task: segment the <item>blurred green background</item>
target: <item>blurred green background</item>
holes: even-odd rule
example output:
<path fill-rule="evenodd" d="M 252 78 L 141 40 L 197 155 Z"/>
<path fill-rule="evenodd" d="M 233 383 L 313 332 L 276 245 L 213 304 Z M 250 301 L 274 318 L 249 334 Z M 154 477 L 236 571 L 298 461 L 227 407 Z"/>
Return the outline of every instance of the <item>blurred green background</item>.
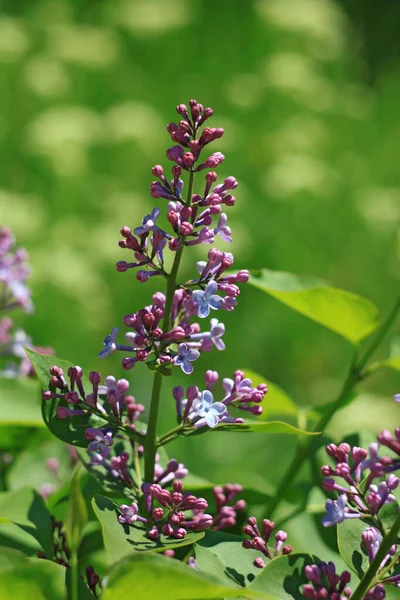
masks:
<path fill-rule="evenodd" d="M 96 358 L 104 336 L 121 323 L 122 317 L 148 303 L 160 281 L 138 284 L 132 272 L 117 274 L 114 263 L 127 257 L 117 246 L 121 225 L 136 226 L 155 204 L 149 193 L 153 164 L 168 166 L 164 151 L 172 144 L 164 126 L 176 118 L 175 105 L 192 97 L 215 110 L 212 126 L 225 127 L 226 134 L 213 148 L 227 155 L 218 176 L 234 175 L 239 181 L 236 206 L 229 211 L 234 242 L 231 246 L 237 268 L 269 268 L 316 276 L 372 299 L 385 315 L 399 289 L 399 267 L 396 244 L 400 215 L 400 172 L 399 167 L 400 107 L 400 2 L 393 0 L 257 0 L 195 0 L 117 0 L 113 1 L 3 0 L 0 21 L 0 222 L 14 228 L 20 245 L 28 247 L 34 272 L 32 283 L 36 313 L 19 319 L 37 345 L 52 346 L 58 355 L 86 368 L 125 377 L 116 356 L 103 362 Z M 211 367 L 228 377 L 237 368 L 251 368 L 284 388 L 301 406 L 331 401 L 340 387 L 352 350 L 344 340 L 277 303 L 257 290 L 244 286 L 236 312 L 225 315 L 227 352 L 202 355 L 189 382 L 201 384 L 204 369 Z M 215 481 L 238 480 L 268 491 L 273 488 L 296 443 L 285 437 L 207 435 L 176 444 L 173 453 L 205 478 Z M 329 431 L 336 439 L 353 430 L 393 427 L 396 411 L 391 396 L 400 390 L 399 377 L 386 372 L 367 383 L 360 398 L 333 421 Z M 140 366 L 128 374 L 137 400 L 146 404 L 152 374 Z M 174 407 L 169 388 L 184 381 L 176 374 L 165 386 L 160 427 L 164 431 L 174 422 Z M 207 248 L 198 246 L 186 252 L 184 268 L 189 276 Z M 388 341 L 381 354 L 388 354 Z"/>

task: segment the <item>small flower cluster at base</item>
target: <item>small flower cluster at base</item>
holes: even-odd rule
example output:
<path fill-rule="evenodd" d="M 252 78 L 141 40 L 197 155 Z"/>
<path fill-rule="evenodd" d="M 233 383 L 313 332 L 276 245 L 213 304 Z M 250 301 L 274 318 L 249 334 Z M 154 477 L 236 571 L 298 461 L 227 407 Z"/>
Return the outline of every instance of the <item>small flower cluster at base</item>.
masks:
<path fill-rule="evenodd" d="M 57 410 L 57 417 L 62 419 L 92 412 L 98 412 L 105 416 L 112 414 L 119 422 L 127 411 L 127 420 L 133 428 L 132 420 L 134 416 L 138 417 L 143 410 L 135 405 L 133 396 L 125 396 L 130 384 L 126 379 L 117 380 L 111 376 L 105 378 L 105 385 L 101 385 L 101 375 L 97 372 L 91 372 L 88 377 L 92 387 L 89 394 L 85 390 L 82 382 L 83 370 L 78 366 L 68 368 L 68 383 L 62 369 L 57 366 L 53 366 L 49 370 L 50 375 L 49 390 L 44 390 L 42 396 L 45 401 L 56 399 L 63 400 L 68 406 L 59 406 Z"/>
<path fill-rule="evenodd" d="M 322 484 L 323 489 L 328 492 L 336 491 L 340 494 L 337 501 L 327 500 L 326 505 L 327 515 L 323 517 L 323 525 L 332 526 L 339 523 L 348 518 L 360 518 L 378 514 L 384 504 L 395 502 L 395 497 L 392 492 L 399 486 L 399 478 L 389 471 L 399 468 L 391 457 L 379 457 L 379 443 L 375 442 L 370 445 L 368 450 L 358 447 L 351 448 L 349 444 L 343 442 L 337 446 L 333 444 L 329 444 L 326 449 L 328 455 L 332 457 L 336 464 L 334 468 L 327 465 L 322 466 L 322 474 L 326 477 Z M 388 432 L 383 432 L 378 436 L 379 440 L 385 439 L 389 443 Z M 386 476 L 385 480 L 376 485 L 373 482 L 374 478 Z M 342 480 L 339 484 L 334 477 L 340 478 Z"/>
<path fill-rule="evenodd" d="M 133 502 L 130 506 L 122 505 L 120 511 L 119 522 L 130 525 L 137 521 L 148 524 L 147 538 L 154 540 L 158 539 L 161 534 L 170 538 L 183 539 L 189 531 L 201 531 L 212 526 L 214 518 L 204 512 L 208 505 L 204 498 L 198 498 L 188 492 L 184 492 L 182 481 L 174 480 L 172 485 L 173 491 L 171 492 L 163 488 L 158 484 L 142 484 L 142 490 L 150 507 L 150 515 L 149 519 L 139 516 L 137 504 Z"/>
<path fill-rule="evenodd" d="M 350 572 L 344 571 L 340 576 L 336 572 L 336 568 L 333 562 L 326 563 L 322 562 L 317 565 L 307 565 L 304 570 L 306 576 L 311 583 L 303 586 L 303 597 L 314 600 L 347 600 L 352 595 L 352 590 L 348 587 L 351 577 Z"/>
<path fill-rule="evenodd" d="M 234 527 L 237 521 L 237 512 L 245 511 L 246 503 L 243 499 L 234 500 L 243 490 L 242 486 L 238 484 L 227 484 L 224 486 L 216 486 L 213 488 L 213 492 L 216 508 L 216 514 L 213 520 L 213 529 L 218 530 L 226 529 Z"/>
<path fill-rule="evenodd" d="M 289 555 L 292 551 L 292 547 L 289 545 L 284 545 L 287 539 L 287 533 L 282 530 L 277 531 L 275 535 L 275 547 L 273 551 L 267 546 L 275 526 L 273 522 L 265 518 L 262 523 L 262 534 L 261 534 L 255 517 L 249 517 L 247 524 L 243 529 L 243 533 L 251 538 L 243 541 L 242 546 L 247 549 L 253 549 L 262 553 L 267 559 L 271 560 L 280 555 Z M 260 568 L 265 567 L 265 560 L 260 557 L 255 559 L 253 563 L 255 567 Z"/>
<path fill-rule="evenodd" d="M 220 378 L 217 372 L 209 370 L 205 373 L 206 390 L 200 391 L 197 386 L 189 386 L 186 391 L 186 398 L 184 389 L 180 386 L 173 388 L 173 394 L 176 404 L 178 422 L 200 428 L 206 426 L 214 428 L 220 423 L 244 423 L 242 418 L 232 418 L 229 413 L 228 408 L 233 407 L 249 412 L 257 416 L 262 413 L 261 403 L 267 391 L 267 384 L 261 384 L 253 388 L 251 379 L 245 377 L 243 371 L 236 371 L 233 379 L 223 379 L 222 384 L 226 395 L 219 401 L 214 402 L 214 396 L 211 390 Z"/>
<path fill-rule="evenodd" d="M 368 527 L 362 532 L 361 539 L 362 540 L 361 547 L 364 547 L 368 555 L 369 562 L 371 563 L 375 558 L 383 539 L 380 531 L 374 527 Z M 378 569 L 377 574 L 378 576 L 380 572 L 395 555 L 398 549 L 398 545 L 393 544 L 387 553 L 383 558 Z M 393 576 L 384 581 L 396 583 L 396 576 Z"/>

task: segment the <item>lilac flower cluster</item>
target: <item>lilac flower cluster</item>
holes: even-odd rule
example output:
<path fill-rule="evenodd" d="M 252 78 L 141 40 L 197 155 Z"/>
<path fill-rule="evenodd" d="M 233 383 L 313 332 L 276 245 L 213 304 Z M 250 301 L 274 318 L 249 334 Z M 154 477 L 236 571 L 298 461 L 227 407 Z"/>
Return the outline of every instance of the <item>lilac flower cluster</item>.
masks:
<path fill-rule="evenodd" d="M 0 226 L 0 278 L 1 292 L 0 313 L 20 308 L 29 313 L 33 311 L 33 304 L 31 300 L 31 292 L 26 282 L 31 273 L 27 261 L 28 257 L 26 249 L 15 247 L 15 237 L 9 229 Z M 10 378 L 32 376 L 33 372 L 32 366 L 24 351 L 24 346 L 45 354 L 52 354 L 53 350 L 49 348 L 41 348 L 33 346 L 31 338 L 21 328 L 14 328 L 13 320 L 8 316 L 0 317 L 0 355 L 6 360 L 5 367 L 0 370 L 0 376 Z"/>
<path fill-rule="evenodd" d="M 238 484 L 227 484 L 224 486 L 215 486 L 213 489 L 213 493 L 216 509 L 216 514 L 213 519 L 213 529 L 218 530 L 231 528 L 235 526 L 237 521 L 237 513 L 245 510 L 246 506 L 245 500 L 241 499 L 234 500 L 242 491 L 242 486 Z"/>
<path fill-rule="evenodd" d="M 311 583 L 303 586 L 303 597 L 314 600 L 324 599 L 329 600 L 347 600 L 352 595 L 352 590 L 348 587 L 351 577 L 350 572 L 344 571 L 340 576 L 336 572 L 336 568 L 333 562 L 326 563 L 322 562 L 317 565 L 309 565 L 305 567 L 305 574 L 307 578 Z"/>
<path fill-rule="evenodd" d="M 216 235 L 228 243 L 232 240 L 231 231 L 227 224 L 227 216 L 222 207 L 234 206 L 235 199 L 230 192 L 238 186 L 235 177 L 229 177 L 217 185 L 217 174 L 213 171 L 206 172 L 204 189 L 201 194 L 193 192 L 192 186 L 194 173 L 217 166 L 225 159 L 221 153 L 215 153 L 199 164 L 200 155 L 206 146 L 223 135 L 223 129 L 206 127 L 199 130 L 214 112 L 191 99 L 188 109 L 184 104 L 177 106 L 177 112 L 182 118 L 178 124 L 172 123 L 167 128 L 176 145 L 166 151 L 167 158 L 176 164 L 172 168 L 172 179 L 168 182 L 162 166 L 156 165 L 151 171 L 158 180 L 151 183 L 151 194 L 155 199 L 163 198 L 169 201 L 165 215 L 169 231 L 160 226 L 161 209 L 157 207 L 142 219 L 142 223 L 132 230 L 125 225 L 121 230 L 120 247 L 134 252 L 134 262 L 118 261 L 117 270 L 122 272 L 132 268 L 138 268 L 136 276 L 141 283 L 156 275 L 167 278 L 172 275 L 165 270 L 164 253 L 166 245 L 173 254 L 182 252 L 184 247 L 199 244 L 214 244 Z M 104 339 L 104 346 L 99 355 L 102 359 L 116 351 L 122 351 L 125 355 L 121 362 L 124 369 L 130 369 L 138 362 L 147 362 L 150 369 L 157 365 L 175 365 L 180 367 L 185 374 L 192 374 L 194 362 L 202 352 L 211 350 L 214 345 L 219 351 L 225 348 L 222 337 L 226 328 L 216 319 L 211 319 L 209 330 L 202 331 L 199 323 L 193 321 L 193 317 L 207 318 L 211 312 L 221 309 L 232 311 L 236 305 L 240 291 L 237 284 L 248 282 L 249 273 L 246 269 L 235 273 L 225 273 L 232 266 L 234 259 L 232 254 L 212 247 L 208 253 L 208 260 L 197 262 L 198 277 L 185 282 L 177 283 L 171 307 L 166 307 L 166 297 L 159 292 L 153 296 L 153 304 L 125 317 L 124 324 L 129 330 L 125 335 L 125 343 L 117 343 L 118 328 Z M 182 198 L 183 181 L 180 176 L 186 169 L 190 174 L 192 183 L 186 200 Z"/>
<path fill-rule="evenodd" d="M 336 492 L 340 494 L 337 500 L 328 499 L 326 503 L 327 514 L 323 518 L 323 525 L 330 526 L 337 524 L 348 518 L 366 518 L 377 515 L 383 506 L 396 500 L 392 492 L 398 487 L 400 480 L 392 471 L 399 469 L 399 459 L 388 456 L 379 456 L 380 444 L 385 445 L 400 456 L 400 429 L 396 429 L 396 439 L 386 430 L 379 434 L 378 441 L 370 444 L 368 452 L 365 448 L 355 447 L 351 448 L 349 444 L 343 443 L 338 446 L 334 444 L 329 444 L 326 449 L 328 454 L 336 463 L 335 468 L 325 464 L 322 468 L 322 474 L 326 477 L 321 485 L 326 492 Z M 377 478 L 385 478 L 376 485 L 373 481 Z M 335 477 L 341 479 L 340 484 L 336 481 Z"/>
<path fill-rule="evenodd" d="M 237 370 L 234 374 L 233 379 L 226 378 L 221 381 L 225 394 L 221 401 L 214 401 L 214 396 L 211 390 L 219 379 L 219 374 L 215 371 L 208 370 L 205 375 L 206 390 L 202 391 L 196 386 L 189 386 L 186 391 L 186 395 L 183 387 L 178 386 L 173 389 L 173 394 L 176 404 L 178 423 L 193 425 L 197 429 L 206 426 L 214 428 L 220 423 L 243 423 L 243 419 L 231 417 L 228 411 L 230 407 L 246 411 L 258 416 L 262 413 L 261 403 L 267 391 L 267 385 L 263 384 L 253 387 L 251 379 L 245 377 L 244 372 Z"/>
<path fill-rule="evenodd" d="M 213 517 L 205 512 L 208 506 L 207 501 L 203 498 L 199 498 L 188 492 L 184 492 L 184 486 L 180 480 L 174 480 L 172 486 L 172 493 L 158 484 L 143 484 L 142 489 L 147 503 L 150 508 L 150 516 L 146 518 L 138 515 L 138 506 L 134 501 L 130 506 L 120 505 L 120 512 L 119 521 L 123 524 L 131 525 L 137 521 L 148 524 L 149 528 L 147 534 L 148 538 L 155 540 L 159 538 L 161 533 L 166 537 L 180 539 L 184 538 L 188 531 L 199 531 L 211 527 L 213 523 Z"/>
<path fill-rule="evenodd" d="M 308 599 L 315 600 L 346 600 L 351 597 L 352 591 L 348 584 L 351 580 L 351 576 L 349 572 L 345 571 L 340 575 L 336 573 L 336 568 L 333 562 L 322 562 L 317 565 L 309 565 L 305 567 L 305 574 L 310 583 L 303 586 L 303 596 Z M 362 600 L 384 600 L 386 593 L 382 585 L 378 584 L 366 593 Z"/>
<path fill-rule="evenodd" d="M 275 547 L 273 550 L 267 546 L 275 526 L 274 522 L 267 519 L 262 520 L 262 534 L 260 531 L 255 517 L 248 517 L 247 525 L 243 528 L 243 532 L 251 538 L 244 540 L 242 544 L 244 548 L 257 550 L 263 554 L 265 558 L 270 560 L 280 555 L 289 555 L 292 551 L 292 547 L 289 545 L 284 545 L 287 539 L 287 533 L 282 530 L 278 530 L 275 535 Z M 260 557 L 255 559 L 253 564 L 258 568 L 264 568 L 266 563 L 264 559 Z"/>
<path fill-rule="evenodd" d="M 26 250 L 22 248 L 15 248 L 15 237 L 9 229 L 2 227 L 0 229 L 0 282 L 2 286 L 2 301 L 1 310 L 7 310 L 13 308 L 19 307 L 28 312 L 32 312 L 33 307 L 30 290 L 26 285 L 26 281 L 30 275 L 30 269 L 27 263 L 28 256 Z"/>

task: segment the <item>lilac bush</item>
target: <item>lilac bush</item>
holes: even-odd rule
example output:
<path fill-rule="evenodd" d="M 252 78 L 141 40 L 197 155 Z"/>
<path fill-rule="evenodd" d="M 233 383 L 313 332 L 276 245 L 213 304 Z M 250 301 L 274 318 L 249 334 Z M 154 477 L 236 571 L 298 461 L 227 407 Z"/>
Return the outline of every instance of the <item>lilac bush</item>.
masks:
<path fill-rule="evenodd" d="M 110 355 L 118 352 L 127 377 L 143 363 L 154 375 L 149 403 L 131 396 L 132 381 L 93 371 L 86 374 L 80 366 L 30 350 L 29 343 L 22 342 L 42 384 L 42 413 L 46 425 L 55 436 L 76 448 L 76 455 L 96 489 L 90 493 L 90 509 L 99 523 L 110 563 L 106 577 L 81 558 L 88 520 L 87 500 L 80 487 L 81 470 L 77 467 L 66 492 L 69 502 L 64 522 L 52 517 L 50 546 L 37 555 L 70 571 L 69 589 L 72 600 L 81 596 L 80 585 L 92 596 L 109 598 L 116 589 L 120 594 L 125 566 L 150 565 L 155 579 L 179 570 L 169 597 L 186 581 L 189 599 L 202 597 L 203 586 L 210 586 L 207 597 L 241 597 L 382 600 L 388 588 L 400 588 L 399 549 L 400 518 L 396 492 L 399 486 L 400 454 L 400 428 L 382 431 L 368 449 L 344 442 L 327 444 L 328 463 L 322 466 L 322 488 L 328 495 L 320 528 L 337 527 L 341 557 L 358 578 L 352 581 L 350 571 L 340 572 L 333 562 L 297 552 L 279 521 L 292 518 L 277 511 L 306 460 L 314 462 L 320 449 L 319 437 L 335 413 L 350 401 L 356 385 L 383 365 L 368 362 L 393 323 L 400 306 L 400 300 L 381 326 L 369 302 L 320 282 L 302 281 L 288 274 L 234 270 L 234 256 L 215 247 L 219 240 L 233 241 L 227 213 L 237 200 L 232 194 L 238 184 L 233 175 L 219 181 L 215 170 L 224 160 L 224 155 L 207 147 L 224 135 L 223 129 L 208 126 L 214 111 L 193 100 L 177 106 L 179 122 L 167 125 L 173 144 L 165 153 L 172 164 L 170 176 L 160 164 L 153 167 L 150 194 L 160 204 L 131 227 L 122 226 L 119 247 L 126 250 L 127 260 L 117 262 L 117 272 L 130 274 L 132 269 L 139 284 L 156 277 L 160 286 L 148 305 L 123 316 L 123 334 L 117 326 L 106 336 L 98 356 L 106 362 Z M 268 385 L 239 368 L 221 379 L 218 371 L 207 369 L 203 385 L 174 386 L 168 404 L 177 421 L 175 428 L 160 434 L 159 409 L 164 377 L 197 373 L 200 354 L 225 350 L 223 314 L 236 309 L 242 284 L 249 283 L 279 297 L 284 303 L 342 335 L 357 348 L 340 396 L 304 422 L 311 431 L 300 430 L 289 423 L 261 420 Z M 201 484 L 180 459 L 167 456 L 166 448 L 173 440 L 201 434 L 220 435 L 227 431 L 294 434 L 300 439 L 297 451 L 274 496 L 265 496 L 254 514 L 252 492 L 239 484 Z M 30 296 L 24 284 L 28 275 L 23 251 L 14 251 L 12 235 L 5 231 L 0 236 L 5 309 L 19 306 L 31 310 Z M 180 268 L 183 255 L 194 245 L 205 245 L 204 259 L 193 265 L 190 279 L 183 279 Z M 8 321 L 1 321 L 0 333 L 6 349 L 11 344 Z M 359 343 L 377 329 L 375 338 L 362 354 Z M 335 312 L 338 302 L 346 316 L 344 327 Z M 52 458 L 49 468 L 58 473 L 58 465 Z M 51 500 L 53 490 L 42 495 Z M 333 314 L 327 317 L 326 303 Z M 303 293 L 307 300 L 295 300 Z"/>

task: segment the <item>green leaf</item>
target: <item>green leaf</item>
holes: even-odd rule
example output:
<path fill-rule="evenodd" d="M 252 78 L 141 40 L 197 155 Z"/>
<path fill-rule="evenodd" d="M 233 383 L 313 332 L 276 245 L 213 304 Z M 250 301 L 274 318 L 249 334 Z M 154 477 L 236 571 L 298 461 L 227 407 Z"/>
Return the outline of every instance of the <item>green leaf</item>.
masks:
<path fill-rule="evenodd" d="M 379 324 L 379 314 L 372 302 L 352 293 L 332 287 L 323 281 L 308 277 L 263 269 L 252 273 L 249 283 L 267 293 L 289 307 L 337 333 L 352 343 L 357 344 L 376 329 Z"/>
<path fill-rule="evenodd" d="M 97 494 L 92 501 L 92 505 L 95 513 L 101 524 L 105 549 L 113 562 L 118 560 L 136 551 L 141 552 L 147 551 L 160 552 L 193 544 L 199 540 L 204 536 L 204 532 L 188 533 L 182 540 L 170 539 L 162 535 L 157 541 L 149 540 L 146 536 L 146 529 L 144 525 L 140 523 L 135 523 L 135 526 L 121 525 L 118 520 L 119 512 L 117 504 L 109 498 Z"/>
<path fill-rule="evenodd" d="M 217 531 L 206 531 L 204 538 L 195 544 L 194 548 L 196 563 L 199 569 L 205 573 L 212 573 L 222 579 L 226 578 L 230 583 L 243 587 L 248 586 L 261 571 L 253 565 L 254 559 L 260 556 L 260 553 L 251 549 L 246 549 L 242 547 L 243 538 L 239 536 L 234 535 Z"/>
<path fill-rule="evenodd" d="M 0 546 L 0 571 L 5 570 L 16 567 L 22 563 L 27 557 L 21 552 L 17 550 L 6 547 Z"/>
<path fill-rule="evenodd" d="M 219 599 L 229 597 L 264 598 L 271 598 L 267 595 L 245 594 L 243 588 L 228 584 L 211 575 L 206 575 L 176 560 L 161 555 L 145 553 L 136 553 L 117 564 L 110 572 L 106 580 L 102 600 L 126 600 L 126 598 L 133 597 L 137 600 L 195 600 Z"/>
<path fill-rule="evenodd" d="M 13 531 L 21 530 L 36 540 L 44 550 L 48 558 L 53 558 L 52 529 L 50 515 L 42 497 L 36 491 L 29 488 L 22 488 L 16 491 L 0 493 L 0 540 L 3 534 L 2 544 L 4 545 L 4 535 L 11 536 L 11 542 L 15 537 L 18 542 L 18 536 L 13 535 Z M 10 546 L 19 549 L 18 545 L 12 544 Z M 9 527 L 10 523 L 17 527 Z"/>
<path fill-rule="evenodd" d="M 320 562 L 318 558 L 314 556 L 306 554 L 291 554 L 293 555 L 281 556 L 269 561 L 265 567 L 248 588 L 249 590 L 267 593 L 273 598 L 277 600 L 303 600 L 302 587 L 308 581 L 304 573 L 304 569 L 306 565 L 314 564 Z"/>
<path fill-rule="evenodd" d="M 42 401 L 42 416 L 45 423 L 52 433 L 61 440 L 72 445 L 83 447 L 87 447 L 88 443 L 85 433 L 86 429 L 90 427 L 99 428 L 105 426 L 108 422 L 91 413 L 66 419 L 59 419 L 56 415 L 58 406 L 68 406 L 65 401 L 56 399 L 57 400 Z M 73 364 L 65 360 L 49 355 L 40 354 L 28 349 L 25 349 L 27 356 L 31 361 L 39 380 L 43 390 L 47 390 L 49 386 L 49 381 L 50 377 L 49 372 L 50 367 L 56 365 L 63 369 L 65 374 Z M 82 381 L 85 391 L 91 389 L 90 381 L 83 375 Z"/>
<path fill-rule="evenodd" d="M 366 570 L 368 569 L 369 563 L 368 556 L 361 546 L 361 534 L 367 527 L 366 523 L 359 519 L 347 519 L 337 526 L 338 547 L 340 554 L 347 566 L 361 578 Z"/>
<path fill-rule="evenodd" d="M 188 435 L 196 435 L 210 431 L 222 431 L 240 433 L 267 433 L 274 434 L 303 435 L 319 435 L 319 432 L 308 432 L 297 428 L 287 423 L 279 421 L 273 421 L 269 422 L 256 422 L 234 423 L 221 423 L 215 429 L 210 429 L 207 427 L 203 427 L 195 431 L 189 433 Z"/>
<path fill-rule="evenodd" d="M 25 600 L 32 597 L 36 600 L 65 600 L 65 583 L 66 569 L 63 567 L 51 561 L 39 559 L 31 559 L 24 563 L 20 563 L 12 568 L 1 571 L 0 584 L 0 598 L 8 598 L 14 600 Z"/>
<path fill-rule="evenodd" d="M 27 486 L 39 490 L 44 483 L 51 483 L 56 488 L 60 487 L 62 481 L 69 479 L 71 474 L 71 459 L 66 447 L 53 437 L 51 441 L 45 441 L 39 444 L 30 445 L 24 450 L 17 454 L 7 474 L 7 484 L 9 490 L 15 490 Z M 47 460 L 50 458 L 58 459 L 59 465 L 57 472 L 51 471 L 47 465 Z"/>
<path fill-rule="evenodd" d="M 65 528 L 67 533 L 70 549 L 75 552 L 78 548 L 81 540 L 82 533 L 88 520 L 88 516 L 85 501 L 81 492 L 80 477 L 81 468 L 79 464 L 73 474 L 71 485 L 71 492 L 69 500 L 67 515 L 65 523 Z"/>
<path fill-rule="evenodd" d="M 400 371 L 400 356 L 397 356 L 372 363 L 368 366 L 366 370 L 370 373 L 374 372 L 378 370 L 386 368 L 393 370 Z"/>
<path fill-rule="evenodd" d="M 36 381 L 26 378 L 18 378 L 14 379 L 6 378 L 0 378 L 0 394 L 2 410 L 0 416 L 0 447 L 9 450 L 13 448 L 20 448 L 24 446 L 27 440 L 36 430 L 41 429 L 45 434 L 46 431 L 41 414 L 41 405 L 40 390 Z"/>
<path fill-rule="evenodd" d="M 282 414 L 296 416 L 298 411 L 296 404 L 293 401 L 280 386 L 268 380 L 260 374 L 248 369 L 243 369 L 246 377 L 252 379 L 253 386 L 257 386 L 261 383 L 266 383 L 268 387 L 268 392 L 263 403 L 263 411 L 261 419 L 274 414 Z"/>

